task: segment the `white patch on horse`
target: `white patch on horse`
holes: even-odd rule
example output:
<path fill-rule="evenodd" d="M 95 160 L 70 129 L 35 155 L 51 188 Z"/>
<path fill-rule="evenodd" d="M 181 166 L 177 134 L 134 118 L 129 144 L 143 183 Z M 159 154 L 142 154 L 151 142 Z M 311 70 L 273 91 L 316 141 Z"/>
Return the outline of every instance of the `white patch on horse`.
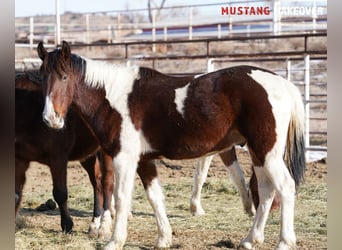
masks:
<path fill-rule="evenodd" d="M 123 120 L 122 121 L 121 145 L 122 147 L 127 145 L 127 148 L 132 147 L 131 142 L 135 147 L 138 140 L 132 138 L 134 133 L 138 133 L 133 137 L 139 138 L 141 142 L 137 151 L 148 152 L 153 151 L 147 140 L 144 136 L 142 132 L 135 129 L 131 119 L 128 104 L 128 96 L 133 90 L 134 82 L 140 78 L 138 66 L 131 66 L 110 64 L 105 62 L 92 60 L 84 58 L 86 62 L 85 81 L 88 86 L 96 88 L 100 87 L 104 87 L 106 92 L 106 98 L 109 102 L 112 108 L 116 109 L 120 114 Z"/>
<path fill-rule="evenodd" d="M 287 80 L 280 76 L 265 71 L 259 70 L 252 70 L 252 72 L 248 75 L 259 84 L 264 88 L 268 96 L 268 99 L 272 107 L 272 112 L 276 123 L 276 127 L 277 141 L 284 142 L 283 148 L 281 150 L 285 150 L 285 144 L 287 133 L 288 122 L 290 118 L 292 111 L 292 92 L 289 91 L 293 84 Z"/>
<path fill-rule="evenodd" d="M 175 90 L 175 98 L 174 103 L 175 101 L 177 111 L 181 114 L 184 119 L 184 103 L 187 96 L 187 91 L 190 84 L 189 82 L 188 84 L 183 87 L 176 89 Z"/>
<path fill-rule="evenodd" d="M 141 150 L 142 154 L 143 153 L 153 152 L 154 150 L 151 145 L 148 141 L 146 137 L 144 136 L 143 131 L 139 131 L 140 133 Z"/>

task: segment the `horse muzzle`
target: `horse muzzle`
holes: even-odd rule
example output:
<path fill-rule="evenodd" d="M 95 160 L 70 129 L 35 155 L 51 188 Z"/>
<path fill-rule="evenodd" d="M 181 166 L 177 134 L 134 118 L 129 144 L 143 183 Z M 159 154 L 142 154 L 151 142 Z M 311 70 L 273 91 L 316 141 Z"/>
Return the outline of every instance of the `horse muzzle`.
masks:
<path fill-rule="evenodd" d="M 46 125 L 52 128 L 57 129 L 62 129 L 64 126 L 64 120 L 58 113 L 54 112 L 51 114 L 43 113 L 43 120 Z"/>

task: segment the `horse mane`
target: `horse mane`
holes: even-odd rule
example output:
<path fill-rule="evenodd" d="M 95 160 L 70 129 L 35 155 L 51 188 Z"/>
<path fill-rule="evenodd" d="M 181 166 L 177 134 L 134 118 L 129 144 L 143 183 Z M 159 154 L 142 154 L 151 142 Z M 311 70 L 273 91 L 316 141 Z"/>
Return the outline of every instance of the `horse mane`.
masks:
<path fill-rule="evenodd" d="M 128 66 L 120 64 L 112 64 L 107 62 L 92 60 L 93 59 L 82 58 L 85 65 L 85 69 L 84 74 L 86 84 L 90 86 L 95 88 L 108 86 L 115 86 L 119 88 L 124 88 L 126 82 L 130 82 L 137 78 L 140 78 L 140 67 L 136 66 Z"/>

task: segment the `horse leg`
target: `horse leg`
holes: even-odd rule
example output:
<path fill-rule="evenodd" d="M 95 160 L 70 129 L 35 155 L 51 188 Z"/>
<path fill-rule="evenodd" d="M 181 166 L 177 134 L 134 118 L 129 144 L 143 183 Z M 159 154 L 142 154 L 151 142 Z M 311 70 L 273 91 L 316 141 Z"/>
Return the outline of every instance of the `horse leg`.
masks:
<path fill-rule="evenodd" d="M 247 187 L 243 173 L 237 159 L 235 147 L 234 147 L 230 150 L 226 151 L 219 154 L 221 159 L 226 167 L 227 167 L 230 178 L 235 187 L 237 188 L 241 196 L 242 201 L 245 212 L 252 217 L 255 213 L 255 209 L 253 206 L 252 201 L 249 195 Z"/>
<path fill-rule="evenodd" d="M 53 181 L 53 196 L 59 207 L 61 216 L 61 223 L 62 231 L 66 233 L 70 233 L 72 230 L 73 226 L 73 222 L 71 217 L 69 211 L 67 203 L 68 194 L 66 181 L 67 175 L 66 177 L 67 167 L 67 161 L 55 160 L 56 161 L 51 160 L 50 166 L 50 170 L 52 175 Z"/>
<path fill-rule="evenodd" d="M 250 197 L 251 197 L 255 208 L 257 208 L 259 204 L 258 185 L 256 176 L 253 166 L 252 168 L 252 173 L 249 184 L 249 191 Z M 279 209 L 280 205 L 280 201 L 279 196 L 276 192 L 271 208 L 271 211 Z"/>
<path fill-rule="evenodd" d="M 129 213 L 129 209 L 131 208 L 132 196 L 134 185 L 135 175 L 137 168 L 138 164 L 139 154 L 133 155 L 132 156 L 132 152 L 126 152 L 122 151 L 113 159 L 115 183 L 114 187 L 115 207 L 116 213 L 114 227 L 114 229 L 111 240 L 104 248 L 106 250 L 119 249 L 123 249 L 127 236 L 127 225 Z"/>
<path fill-rule="evenodd" d="M 259 202 L 258 185 L 257 178 L 253 166 L 251 166 L 252 168 L 252 174 L 249 183 L 249 187 L 250 197 L 251 197 L 255 208 L 257 208 L 259 206 Z"/>
<path fill-rule="evenodd" d="M 191 214 L 195 216 L 198 215 L 204 215 L 205 213 L 204 209 L 202 208 L 201 201 L 201 191 L 204 183 L 206 179 L 209 167 L 213 157 L 213 155 L 211 156 L 204 157 L 197 159 L 197 165 L 194 176 L 194 181 L 191 198 L 190 201 L 190 210 Z"/>
<path fill-rule="evenodd" d="M 102 175 L 99 162 L 96 156 L 94 155 L 80 162 L 82 166 L 87 172 L 91 183 L 93 188 L 94 197 L 93 210 L 93 217 L 88 229 L 88 234 L 91 236 L 98 236 L 98 232 L 100 227 L 101 219 L 103 212 L 103 199 L 102 186 L 101 181 Z"/>
<path fill-rule="evenodd" d="M 16 217 L 21 201 L 22 197 L 22 193 L 23 189 L 26 179 L 26 175 L 25 173 L 29 166 L 29 161 L 28 161 L 21 159 L 15 158 L 15 215 Z"/>
<path fill-rule="evenodd" d="M 259 198 L 260 202 L 257 208 L 255 217 L 254 222 L 246 238 L 241 241 L 240 246 L 246 249 L 253 249 L 255 244 L 262 244 L 264 241 L 264 229 L 268 215 L 273 199 L 275 192 L 273 185 L 271 181 L 266 174 L 265 169 L 262 165 L 257 167 L 253 167 L 257 178 L 258 186 Z"/>
<path fill-rule="evenodd" d="M 156 244 L 156 248 L 163 248 L 171 246 L 172 238 L 172 230 L 169 221 L 167 217 L 166 211 L 164 203 L 164 196 L 158 178 L 157 173 L 156 166 L 154 161 L 140 161 L 138 168 L 138 173 L 142 181 L 149 201 L 153 209 L 155 214 L 158 227 L 158 238 Z"/>
<path fill-rule="evenodd" d="M 99 237 L 105 239 L 109 239 L 111 235 L 112 217 L 113 211 L 112 206 L 113 186 L 114 182 L 113 165 L 113 158 L 102 151 L 99 152 L 100 158 L 100 163 L 102 175 L 102 179 L 103 201 L 103 214 L 99 231 Z"/>
<path fill-rule="evenodd" d="M 296 243 L 296 239 L 294 231 L 294 212 L 295 190 L 295 184 L 284 162 L 283 157 L 279 152 L 282 152 L 282 147 L 278 141 L 268 154 L 266 155 L 263 167 L 256 167 L 254 168 L 258 183 L 259 197 L 259 204 L 253 225 L 248 235 L 241 243 L 242 246 L 248 249 L 252 248 L 254 243 L 262 243 L 264 238 L 264 229 L 269 212 L 276 193 L 280 195 L 281 209 L 281 223 L 280 240 L 277 249 L 290 249 L 295 248 Z"/>
<path fill-rule="evenodd" d="M 276 191 L 279 196 L 281 207 L 281 222 L 280 239 L 278 244 L 277 249 L 281 250 L 290 249 L 296 249 L 296 238 L 294 228 L 294 218 L 295 196 L 296 191 L 295 184 L 294 180 L 286 166 L 282 156 L 279 155 L 278 157 L 269 157 L 266 162 L 265 168 L 270 179 L 271 179 Z"/>

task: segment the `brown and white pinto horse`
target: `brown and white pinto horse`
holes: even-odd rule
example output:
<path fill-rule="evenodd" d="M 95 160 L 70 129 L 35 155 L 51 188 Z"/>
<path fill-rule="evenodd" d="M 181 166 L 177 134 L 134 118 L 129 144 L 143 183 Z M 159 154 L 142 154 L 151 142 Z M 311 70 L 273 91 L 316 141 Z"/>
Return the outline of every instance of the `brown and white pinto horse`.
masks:
<path fill-rule="evenodd" d="M 16 107 L 15 114 L 16 118 L 15 165 L 15 189 L 16 195 L 15 210 L 17 214 L 22 197 L 22 192 L 26 178 L 25 174 L 31 161 L 36 161 L 45 164 L 50 168 L 53 181 L 53 195 L 59 206 L 61 217 L 61 227 L 64 232 L 72 232 L 73 222 L 67 204 L 67 192 L 66 177 L 68 160 L 78 160 L 87 172 L 93 187 L 94 195 L 94 201 L 93 218 L 88 231 L 90 235 L 97 235 L 101 238 L 108 238 L 111 233 L 111 215 L 109 211 L 113 209 L 110 203 L 113 187 L 112 158 L 100 151 L 96 157 L 95 153 L 99 148 L 96 138 L 76 111 L 72 108 L 68 113 L 67 126 L 61 131 L 49 128 L 40 119 L 44 104 L 41 80 L 39 76 L 39 71 L 17 72 L 15 81 Z M 208 170 L 211 157 L 200 158 L 197 166 L 191 203 L 191 212 L 195 215 L 205 214 L 200 202 L 200 192 Z M 232 177 L 233 182 L 240 192 L 245 210 L 249 215 L 253 214 L 253 207 L 245 185 L 245 181 L 239 166 L 235 164 L 227 169 Z M 227 161 L 234 160 L 235 151 L 220 154 L 224 163 L 229 165 Z M 257 193 L 256 187 L 251 191 Z"/>
<path fill-rule="evenodd" d="M 26 179 L 26 171 L 29 167 L 30 162 L 36 161 L 46 165 L 50 168 L 53 181 L 53 196 L 59 207 L 61 216 L 61 226 L 63 231 L 68 233 L 72 231 L 73 227 L 73 222 L 69 210 L 67 202 L 68 195 L 66 179 L 67 171 L 67 162 L 78 160 L 87 172 L 93 188 L 94 194 L 94 201 L 93 218 L 89 228 L 89 233 L 103 237 L 111 233 L 111 205 L 113 186 L 113 173 L 112 158 L 100 150 L 98 142 L 95 136 L 81 118 L 78 113 L 71 109 L 66 122 L 66 127 L 62 131 L 49 128 L 41 119 L 41 114 L 44 107 L 44 101 L 42 93 L 42 84 L 39 78 L 39 71 L 29 71 L 24 73 L 17 73 L 15 81 L 15 193 L 16 197 L 15 202 L 15 214 L 17 214 L 22 196 L 22 192 Z"/>
<path fill-rule="evenodd" d="M 47 85 L 43 118 L 49 126 L 58 129 L 64 128 L 64 119 L 71 104 L 75 104 L 92 127 L 106 153 L 113 157 L 115 182 L 114 192 L 116 213 L 114 231 L 111 240 L 104 249 L 123 249 L 127 235 L 127 219 L 131 202 L 135 174 L 139 161 L 147 162 L 160 157 L 172 159 L 189 159 L 225 151 L 231 149 L 234 145 L 247 143 L 258 182 L 260 204 L 257 209 L 254 222 L 247 236 L 240 243 L 241 247 L 252 249 L 254 245 L 264 241 L 264 229 L 275 192 L 279 194 L 281 205 L 281 228 L 278 249 L 288 249 L 296 247 L 296 238 L 294 230 L 294 209 L 296 188 L 304 176 L 305 166 L 303 135 L 304 111 L 300 93 L 292 83 L 269 71 L 252 66 L 240 66 L 224 69 L 201 76 L 188 82 L 162 74 L 154 70 L 141 67 L 129 67 L 113 65 L 80 57 L 71 53 L 69 45 L 64 41 L 61 48 L 48 53 L 41 42 L 38 46 L 38 55 L 42 60 L 41 73 Z M 172 231 L 164 208 L 162 191 L 153 178 L 147 189 L 148 197 L 156 214 L 159 234 L 156 247 L 167 247 L 171 245 Z"/>

